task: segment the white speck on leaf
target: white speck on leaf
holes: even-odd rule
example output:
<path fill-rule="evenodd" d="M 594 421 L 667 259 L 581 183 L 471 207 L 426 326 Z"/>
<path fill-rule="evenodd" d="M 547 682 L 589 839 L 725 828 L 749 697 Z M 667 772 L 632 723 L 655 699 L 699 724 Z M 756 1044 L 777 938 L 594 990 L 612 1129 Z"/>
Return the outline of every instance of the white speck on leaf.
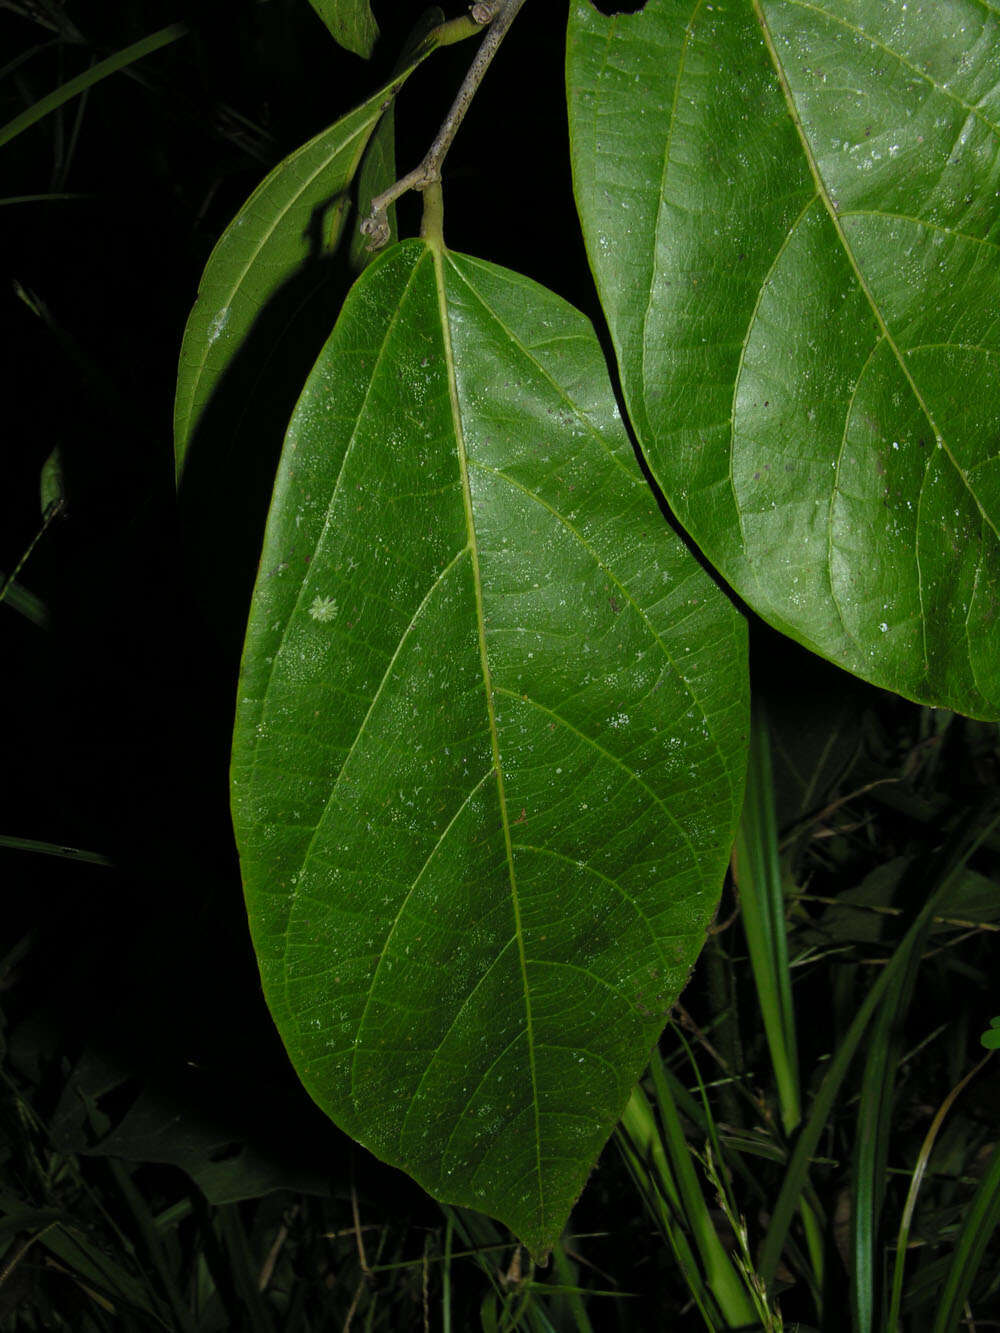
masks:
<path fill-rule="evenodd" d="M 230 312 L 229 305 L 222 307 L 214 317 L 210 323 L 207 333 L 207 338 L 210 345 L 214 343 L 219 337 L 225 328 L 229 318 Z"/>
<path fill-rule="evenodd" d="M 335 599 L 318 595 L 317 594 L 309 608 L 309 614 L 313 619 L 322 623 L 332 622 L 338 614 L 338 605 Z"/>

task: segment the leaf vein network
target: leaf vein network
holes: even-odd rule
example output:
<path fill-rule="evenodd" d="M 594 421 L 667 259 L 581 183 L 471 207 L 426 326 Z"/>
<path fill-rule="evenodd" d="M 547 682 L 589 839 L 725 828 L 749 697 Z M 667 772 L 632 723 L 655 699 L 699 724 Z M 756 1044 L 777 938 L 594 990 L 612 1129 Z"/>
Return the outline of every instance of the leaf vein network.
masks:
<path fill-rule="evenodd" d="M 662 947 L 662 943 L 655 931 L 651 922 L 637 902 L 616 879 L 607 875 L 588 862 L 580 862 L 553 848 L 539 845 L 518 842 L 513 844 L 514 850 L 525 850 L 560 860 L 575 868 L 579 868 L 581 864 L 587 871 L 611 886 L 631 908 L 645 927 L 651 941 L 665 966 L 670 966 Z"/>
<path fill-rule="evenodd" d="M 350 1092 L 353 1097 L 356 1068 L 361 1036 L 378 984 L 383 964 L 388 955 L 392 939 L 423 876 L 447 838 L 456 822 L 492 774 L 492 767 L 483 776 L 467 793 L 436 840 L 409 886 L 400 903 L 399 907 L 378 953 L 378 961 L 368 984 L 366 1000 L 357 1024 L 357 1037 L 355 1042 L 350 1075 Z"/>
<path fill-rule="evenodd" d="M 648 298 L 643 316 L 642 329 L 640 371 L 640 384 L 645 399 L 647 390 L 646 364 L 649 341 L 649 323 L 654 303 L 655 282 L 657 269 L 656 258 L 663 221 L 668 176 L 682 82 L 685 70 L 687 52 L 696 19 L 705 0 L 697 0 L 686 23 L 684 36 L 679 55 L 664 146 L 662 164 L 659 179 L 659 191 L 656 220 L 651 233 L 651 251 L 649 257 L 649 276 L 647 280 Z"/>
<path fill-rule="evenodd" d="M 400 1144 L 405 1139 L 409 1120 L 436 1060 L 459 1022 L 481 988 L 512 948 L 518 948 L 518 940 L 515 934 L 510 936 L 484 970 L 456 1009 L 454 1015 L 438 1041 L 436 1046 L 429 1052 L 424 1070 L 410 1098 L 410 1107 L 400 1129 Z M 537 1086 L 532 1082 L 534 1104 L 537 1112 Z M 522 1035 L 528 1036 L 526 1027 L 519 1030 Z"/>
<path fill-rule="evenodd" d="M 691 700 L 696 706 L 709 733 L 721 767 L 732 790 L 731 775 L 723 757 L 720 744 L 712 728 L 707 710 L 692 684 L 680 669 L 677 662 L 660 634 L 651 623 L 647 612 L 637 601 L 612 568 L 608 566 L 573 523 L 539 495 L 503 471 L 470 459 L 470 466 L 506 482 L 544 509 L 573 536 L 591 557 L 595 564 L 632 607 L 663 654 L 676 679 L 681 682 Z"/>
<path fill-rule="evenodd" d="M 808 0 L 784 0 L 789 6 L 814 12 L 831 23 L 861 38 L 886 55 L 891 57 L 911 73 L 980 121 L 996 134 L 1000 134 L 1000 125 L 995 124 L 974 105 L 966 102 L 947 87 L 931 77 L 928 72 L 905 57 L 902 53 L 875 37 L 866 30 Z"/>
<path fill-rule="evenodd" d="M 845 636 L 857 651 L 859 664 L 864 654 L 862 645 L 847 625 L 844 609 L 837 592 L 834 577 L 834 529 L 835 525 L 834 510 L 840 490 L 839 486 L 841 469 L 846 449 L 855 400 L 866 373 L 884 340 L 881 334 L 874 342 L 863 365 L 858 372 L 853 389 L 845 405 L 843 429 L 835 460 L 834 478 L 827 508 L 827 572 L 830 597 Z M 926 654 L 926 636 L 924 640 Z"/>
<path fill-rule="evenodd" d="M 452 268 L 472 295 L 503 332 L 512 345 L 516 346 L 528 362 L 541 374 L 608 457 L 626 476 L 633 485 L 639 484 L 639 479 L 609 446 L 603 435 L 586 414 L 581 412 L 562 386 L 492 308 L 478 290 L 468 280 L 452 261 Z M 466 262 L 476 263 L 464 257 Z"/>
<path fill-rule="evenodd" d="M 331 496 L 318 534 L 312 546 L 313 560 L 321 547 L 331 524 L 334 511 L 349 458 L 356 443 L 359 428 L 364 417 L 374 384 L 392 334 L 400 317 L 405 300 L 413 284 L 415 274 L 411 273 L 407 279 L 391 317 L 387 324 L 352 431 L 344 449 L 344 453 Z M 303 578 L 291 610 L 287 616 L 273 654 L 262 697 L 260 721 L 266 721 L 268 716 L 267 699 L 279 658 L 284 649 L 292 622 L 296 617 L 306 595 L 306 587 L 310 580 Z M 254 772 L 258 749 L 255 745 L 251 776 Z"/>
<path fill-rule="evenodd" d="M 690 854 L 692 866 L 698 864 L 698 858 L 690 836 L 670 809 L 648 783 L 593 737 L 586 734 L 554 709 L 522 693 L 497 685 L 494 691 L 520 703 L 526 703 L 537 710 L 546 714 L 608 760 L 646 793 L 655 805 L 661 810 L 667 821 L 674 828 Z"/>
<path fill-rule="evenodd" d="M 750 558 L 742 505 L 737 491 L 735 477 L 737 404 L 747 353 L 766 292 L 779 262 L 804 218 L 818 198 L 818 192 L 813 191 L 786 230 L 761 281 L 753 307 L 748 317 L 733 378 L 733 391 L 729 415 L 729 455 L 728 480 L 736 513 L 745 564 L 757 587 L 759 596 L 776 611 L 764 587 Z"/>
<path fill-rule="evenodd" d="M 514 1047 L 526 1037 L 525 1029 L 520 1028 L 511 1039 L 484 1070 L 461 1110 L 455 1118 L 455 1122 L 441 1151 L 442 1167 L 450 1152 L 452 1143 L 471 1107 L 475 1102 L 481 1089 L 492 1073 Z M 518 1114 L 526 1108 L 520 1108 Z"/>
<path fill-rule="evenodd" d="M 910 223 L 919 228 L 939 233 L 988 248 L 1000 250 L 1000 242 L 923 218 L 901 212 L 876 209 L 859 209 L 842 209 L 839 213 L 840 219 L 845 220 L 853 218 L 882 218 Z"/>
<path fill-rule="evenodd" d="M 996 532 L 996 527 L 969 486 L 923 395 L 906 362 L 905 356 L 891 331 L 879 305 L 863 274 L 861 266 L 845 232 L 841 220 L 822 175 L 797 107 L 793 92 L 762 8 L 764 0 L 752 0 L 769 54 L 777 74 L 789 114 L 798 136 L 807 165 L 841 247 L 853 271 L 855 279 L 907 382 L 916 403 L 952 465 L 958 473 L 977 507 Z M 803 0 L 788 0 L 788 3 L 813 8 Z"/>

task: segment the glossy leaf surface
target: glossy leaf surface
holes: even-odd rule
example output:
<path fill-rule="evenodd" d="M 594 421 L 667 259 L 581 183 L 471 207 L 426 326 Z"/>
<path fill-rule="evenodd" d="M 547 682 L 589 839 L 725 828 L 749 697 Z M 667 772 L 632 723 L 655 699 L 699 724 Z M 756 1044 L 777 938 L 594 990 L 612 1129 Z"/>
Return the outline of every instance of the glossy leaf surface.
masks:
<path fill-rule="evenodd" d="M 371 55 L 378 35 L 378 28 L 374 18 L 369 0 L 310 0 L 310 4 L 325 24 L 338 43 L 347 49 L 366 58 Z"/>
<path fill-rule="evenodd" d="M 285 440 L 245 646 L 232 768 L 233 808 L 251 926 L 267 999 L 292 1059 L 311 1095 L 346 1131 L 443 1200 L 474 1206 L 506 1221 L 538 1255 L 556 1240 L 701 946 L 718 895 L 741 795 L 746 742 L 745 623 L 664 522 L 623 431 L 598 343 L 589 322 L 549 291 L 493 266 L 408 241 L 385 252 L 360 277 L 306 386 Z"/>
<path fill-rule="evenodd" d="M 585 0 L 573 0 L 568 49 L 568 83 L 575 186 L 588 249 L 619 359 L 627 403 L 651 468 L 684 526 L 742 597 L 777 628 L 862 677 L 915 699 L 987 717 L 1000 715 L 1000 378 L 997 373 L 1000 344 L 1000 15 L 977 0 L 738 0 L 727 5 L 651 0 L 639 14 L 603 17 Z"/>
<path fill-rule="evenodd" d="M 386 107 L 406 79 L 406 71 L 348 115 L 285 158 L 255 190 L 219 239 L 204 270 L 195 304 L 186 325 L 179 363 L 174 420 L 176 469 L 180 478 L 203 414 L 224 376 L 232 369 L 262 311 L 298 273 L 338 247 L 351 201 L 348 193 L 370 139 Z"/>

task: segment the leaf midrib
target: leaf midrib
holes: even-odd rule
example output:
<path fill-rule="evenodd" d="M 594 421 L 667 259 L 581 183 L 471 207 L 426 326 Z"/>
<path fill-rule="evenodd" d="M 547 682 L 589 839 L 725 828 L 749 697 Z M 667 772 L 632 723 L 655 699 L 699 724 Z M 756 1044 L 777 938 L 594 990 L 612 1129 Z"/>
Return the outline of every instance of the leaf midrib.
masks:
<path fill-rule="evenodd" d="M 474 588 L 479 653 L 509 879 L 516 940 L 524 993 L 525 1021 L 535 1134 L 535 1167 L 539 1214 L 539 1229 L 544 1231 L 545 1205 L 542 1190 L 541 1131 L 532 1008 L 518 887 L 515 871 L 510 823 L 493 698 L 493 684 L 486 643 L 484 602 L 479 554 L 461 409 L 459 399 L 443 268 L 443 245 L 428 243 L 433 263 L 445 354 L 445 363 L 461 481 Z"/>

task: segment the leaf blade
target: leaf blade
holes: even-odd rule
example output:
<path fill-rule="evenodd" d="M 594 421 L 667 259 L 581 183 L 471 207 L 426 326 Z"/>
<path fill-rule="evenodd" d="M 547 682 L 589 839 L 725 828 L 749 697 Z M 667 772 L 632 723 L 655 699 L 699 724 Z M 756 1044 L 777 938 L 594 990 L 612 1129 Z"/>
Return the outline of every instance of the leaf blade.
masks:
<path fill-rule="evenodd" d="M 361 105 L 282 160 L 254 190 L 215 245 L 204 270 L 182 340 L 174 412 L 175 464 L 180 479 L 202 418 L 216 390 L 243 347 L 259 314 L 295 274 L 338 247 L 347 218 L 349 189 L 380 118 L 414 67 L 410 67 Z"/>
<path fill-rule="evenodd" d="M 346 49 L 367 59 L 372 54 L 379 32 L 369 0 L 309 0 L 310 4 L 337 42 Z"/>
<path fill-rule="evenodd" d="M 392 248 L 363 272 L 303 394 L 285 444 L 247 639 L 233 760 L 233 807 L 251 922 L 268 1002 L 309 1092 L 344 1128 L 441 1198 L 494 1211 L 538 1253 L 551 1246 L 622 1108 L 696 950 L 719 889 L 741 794 L 746 715 L 745 625 L 663 522 L 630 452 L 592 330 L 577 312 L 524 278 L 414 242 Z"/>
<path fill-rule="evenodd" d="M 995 583 L 1000 566 L 995 441 L 1000 412 L 994 377 L 984 373 L 998 351 L 991 311 L 1000 291 L 993 255 L 999 230 L 994 188 L 997 73 L 984 54 L 997 17 L 966 4 L 890 6 L 762 0 L 730 10 L 652 0 L 640 14 L 606 19 L 578 0 L 571 15 L 567 70 L 576 193 L 590 258 L 617 351 L 628 405 L 650 465 L 680 520 L 735 589 L 776 628 L 864 678 L 916 699 L 990 717 L 1000 709 Z"/>

